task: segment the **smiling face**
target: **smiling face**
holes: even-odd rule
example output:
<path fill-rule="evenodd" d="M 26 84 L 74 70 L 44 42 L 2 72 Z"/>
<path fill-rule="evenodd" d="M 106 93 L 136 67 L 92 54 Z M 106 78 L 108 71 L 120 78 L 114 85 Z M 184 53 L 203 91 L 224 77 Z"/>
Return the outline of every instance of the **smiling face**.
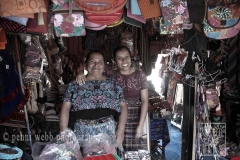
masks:
<path fill-rule="evenodd" d="M 98 75 L 102 75 L 102 72 L 103 74 L 105 67 L 104 69 L 105 65 L 103 55 L 99 53 L 92 53 L 89 58 L 87 62 L 87 67 L 86 65 L 88 73 L 88 74 L 97 76 Z"/>
<path fill-rule="evenodd" d="M 130 53 L 125 49 L 121 49 L 123 50 L 119 50 L 116 54 L 115 60 L 119 69 L 123 71 L 126 71 L 130 69 L 131 67 L 131 58 Z"/>

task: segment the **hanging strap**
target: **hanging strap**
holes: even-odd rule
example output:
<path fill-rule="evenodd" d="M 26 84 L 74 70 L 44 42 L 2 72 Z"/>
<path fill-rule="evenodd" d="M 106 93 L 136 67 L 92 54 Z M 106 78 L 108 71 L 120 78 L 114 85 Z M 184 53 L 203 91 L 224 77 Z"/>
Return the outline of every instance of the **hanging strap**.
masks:
<path fill-rule="evenodd" d="M 73 16 L 72 18 L 72 0 L 69 0 L 69 15 L 66 19 L 67 22 L 72 23 L 73 23 L 75 19 L 74 18 Z"/>

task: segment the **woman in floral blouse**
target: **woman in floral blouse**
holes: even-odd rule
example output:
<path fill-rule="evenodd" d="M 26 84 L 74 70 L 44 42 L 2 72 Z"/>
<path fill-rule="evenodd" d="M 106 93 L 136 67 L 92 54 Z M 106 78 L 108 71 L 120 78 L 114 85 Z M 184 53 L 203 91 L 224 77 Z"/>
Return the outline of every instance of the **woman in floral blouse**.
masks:
<path fill-rule="evenodd" d="M 117 70 L 106 71 L 106 75 L 110 76 L 114 76 L 118 84 L 123 88 L 124 92 L 125 99 L 128 107 L 128 113 L 127 122 L 125 128 L 125 135 L 123 144 L 125 151 L 135 151 L 142 148 L 141 143 L 141 139 L 140 139 L 143 135 L 143 128 L 148 108 L 148 83 L 145 75 L 141 70 L 137 70 L 132 67 L 131 54 L 130 49 L 125 46 L 120 46 L 114 49 L 113 56 L 115 61 L 117 65 Z M 85 76 L 83 74 L 79 74 L 76 79 L 79 84 L 83 84 L 85 80 Z"/>
<path fill-rule="evenodd" d="M 74 131 L 79 141 L 85 140 L 91 136 L 97 135 L 101 133 L 106 133 L 112 138 L 116 136 L 116 140 L 118 146 L 121 145 L 124 137 L 124 133 L 127 115 L 127 106 L 124 97 L 123 91 L 121 87 L 116 83 L 114 77 L 107 77 L 103 74 L 105 67 L 105 63 L 104 56 L 101 51 L 95 50 L 89 52 L 86 58 L 86 68 L 88 72 L 86 76 L 86 81 L 84 85 L 79 85 L 75 80 L 69 83 L 64 96 L 64 100 L 60 116 L 60 130 L 64 131 L 68 128 L 69 116 L 75 120 L 74 127 Z M 116 129 L 116 124 L 117 126 L 117 132 Z M 117 119 L 118 125 L 116 122 Z"/>

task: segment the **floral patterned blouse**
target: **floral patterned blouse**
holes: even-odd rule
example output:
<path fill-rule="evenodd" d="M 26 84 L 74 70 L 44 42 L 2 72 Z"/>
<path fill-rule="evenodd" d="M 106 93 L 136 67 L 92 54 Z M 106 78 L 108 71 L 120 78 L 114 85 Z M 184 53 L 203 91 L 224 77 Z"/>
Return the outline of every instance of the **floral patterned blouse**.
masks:
<path fill-rule="evenodd" d="M 79 85 L 75 80 L 69 83 L 64 95 L 63 100 L 63 101 L 72 103 L 72 106 L 71 111 L 76 111 L 88 109 L 103 108 L 108 108 L 113 109 L 119 112 L 121 111 L 120 102 L 124 102 L 125 101 L 124 97 L 123 90 L 118 84 L 117 86 L 115 79 L 112 77 L 106 77 L 105 81 L 100 80 L 96 80 L 86 81 L 84 85 Z"/>

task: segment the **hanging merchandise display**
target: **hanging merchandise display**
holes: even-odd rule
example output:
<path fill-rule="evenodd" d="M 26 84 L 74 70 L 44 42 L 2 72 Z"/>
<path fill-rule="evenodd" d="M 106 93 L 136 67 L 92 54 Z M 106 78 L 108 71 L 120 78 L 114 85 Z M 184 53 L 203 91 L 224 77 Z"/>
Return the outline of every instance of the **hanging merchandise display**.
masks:
<path fill-rule="evenodd" d="M 30 18 L 29 19 L 27 25 L 27 32 L 35 33 L 39 34 L 40 32 L 40 34 L 44 33 L 48 33 L 49 17 L 51 14 L 51 9 L 50 11 L 49 7 L 46 7 L 47 11 L 48 12 L 34 13 L 34 17 Z M 50 0 L 44 0 L 46 6 L 48 6 L 49 6 Z"/>
<path fill-rule="evenodd" d="M 0 115 L 0 131 L 12 133 L 8 135 L 29 134 L 31 138 L 23 148 L 16 144 L 25 153 L 33 141 L 35 145 L 31 153 L 34 160 L 43 159 L 73 159 L 84 160 L 100 158 L 124 159 L 124 157 L 139 158 L 140 153 L 144 153 L 140 158 L 151 159 L 172 159 L 170 151 L 175 140 L 170 133 L 172 128 L 177 127 L 180 134 L 176 139 L 181 141 L 181 131 L 185 141 L 178 145 L 183 147 L 182 151 L 187 150 L 192 153 L 181 152 L 179 156 L 183 159 L 200 159 L 209 152 L 219 157 L 231 158 L 238 154 L 236 143 L 240 142 L 240 114 L 239 103 L 240 65 L 239 54 L 240 0 L 42 0 L 14 1 L 17 6 L 27 7 L 26 3 L 31 5 L 40 3 L 44 4 L 44 12 L 33 11 L 29 14 L 21 15 L 1 16 L 6 13 L 7 0 L 0 0 Z M 125 76 L 126 87 L 132 79 L 139 80 L 137 87 L 142 95 L 138 101 L 133 101 L 135 95 L 131 93 L 131 86 L 124 91 L 125 98 L 131 96 L 130 100 L 124 99 L 129 108 L 127 117 L 135 117 L 136 122 L 128 122 L 128 118 L 125 127 L 123 145 L 118 148 L 114 142 L 116 118 L 100 118 L 94 121 L 81 111 L 80 120 L 76 120 L 79 115 L 71 114 L 69 118 L 69 129 L 59 133 L 61 120 L 60 115 L 64 107 L 63 97 L 67 94 L 68 82 L 80 83 L 80 79 L 86 78 L 85 60 L 90 57 L 86 54 L 93 50 L 99 50 L 104 54 L 105 68 L 104 76 L 114 76 L 115 80 Z M 215 129 L 212 123 L 223 123 L 226 127 L 226 141 L 232 141 L 224 145 L 213 140 Z M 91 130 L 93 123 L 100 132 L 104 124 L 108 123 L 111 127 L 106 128 L 107 132 L 111 132 L 111 137 L 102 134 L 96 135 L 84 131 Z M 130 59 L 125 57 L 124 64 L 116 59 L 121 53 L 116 50 L 120 46 L 126 46 L 130 54 Z M 45 144 L 36 143 L 35 135 L 43 135 L 52 134 L 52 139 L 43 140 Z M 79 142 L 79 137 L 71 129 L 78 130 L 86 139 Z M 205 140 L 200 138 L 208 138 L 213 144 L 207 150 Z M 142 134 L 141 131 L 141 121 L 146 116 Z M 13 34 L 16 42 L 9 47 L 11 40 Z M 9 127 L 23 127 L 14 132 Z M 130 68 L 128 75 L 122 71 Z M 0 153 L 5 152 L 8 148 L 0 149 Z M 12 124 L 15 120 L 20 123 Z M 202 32 L 197 32 L 199 27 Z M 12 63 L 6 62 L 6 58 Z M 16 66 L 20 69 L 16 72 Z M 191 158 L 185 158 L 191 154 Z M 78 126 L 83 123 L 84 127 Z M 146 147 L 149 153 L 145 152 Z M 88 139 L 90 134 L 92 139 Z M 134 107 L 139 109 L 135 111 Z M 136 139 L 139 134 L 140 138 Z M 200 33 L 203 37 L 196 33 Z M 12 153 L 16 152 L 12 149 Z"/>
<path fill-rule="evenodd" d="M 142 0 L 138 0 L 138 2 L 143 18 L 146 19 L 157 17 L 161 16 L 161 11 L 159 3 L 159 0 L 148 0 L 150 1 Z"/>
<path fill-rule="evenodd" d="M 173 71 L 179 74 L 182 74 L 182 69 L 184 68 L 188 55 L 188 51 L 186 51 L 182 48 L 177 48 L 173 47 L 171 50 L 170 58 L 170 62 L 169 69 L 171 71 Z"/>
<path fill-rule="evenodd" d="M 138 8 L 135 10 L 139 10 L 138 9 L 140 10 L 139 6 L 137 1 L 133 4 L 132 4 L 134 0 L 133 1 L 129 1 L 131 2 L 127 4 L 129 5 L 126 5 L 127 11 L 127 16 L 138 21 L 139 21 L 144 24 L 146 23 L 146 19 L 143 18 L 142 14 L 139 15 L 133 14 L 132 9 Z M 136 6 L 131 6 L 134 5 Z"/>
<path fill-rule="evenodd" d="M 206 89 L 206 97 L 207 101 L 208 109 L 212 109 L 218 106 L 219 102 L 219 100 L 218 91 L 216 89 L 210 88 L 208 89 Z"/>
<path fill-rule="evenodd" d="M 63 3 L 65 4 L 59 4 L 57 0 L 52 0 L 53 4 L 52 7 L 53 15 L 52 19 L 53 18 L 54 29 L 57 37 L 63 36 L 67 37 L 76 36 L 85 36 L 86 32 L 85 29 L 84 20 L 84 16 L 83 11 L 78 8 L 73 2 L 72 0 L 68 0 L 70 1 Z"/>
<path fill-rule="evenodd" d="M 124 18 L 124 23 L 134 26 L 141 28 L 142 28 L 143 23 L 142 23 L 139 21 L 129 17 L 127 14 L 127 8 L 125 8 L 124 11 L 123 20 Z"/>
<path fill-rule="evenodd" d="M 219 39 L 224 39 L 231 38 L 235 36 L 239 33 L 240 27 L 239 16 L 240 18 L 240 13 L 239 9 L 240 5 L 238 4 L 230 4 L 232 5 L 214 6 L 216 7 L 207 6 L 206 16 L 206 20 L 204 20 L 203 25 L 203 30 L 206 36 L 210 38 Z"/>
<path fill-rule="evenodd" d="M 180 0 L 176 3 L 175 4 L 175 0 L 162 0 L 160 4 L 162 13 L 162 17 L 159 17 L 160 33 L 161 34 L 183 34 L 183 24 L 185 23 L 189 23 L 189 17 L 186 0 Z"/>
<path fill-rule="evenodd" d="M 74 0 L 74 1 L 79 8 L 87 12 L 98 14 L 111 14 L 116 12 L 121 9 L 126 5 L 127 1 L 128 0 L 107 0 L 109 1 L 103 0 L 93 0 L 95 1 L 89 0 Z"/>
<path fill-rule="evenodd" d="M 17 15 L 17 16 L 22 15 L 28 14 L 39 13 L 47 12 L 47 7 L 49 6 L 45 5 L 45 4 L 44 0 L 30 0 L 33 2 L 29 3 L 25 2 L 27 1 L 21 0 L 16 1 L 14 0 L 4 0 L 0 1 L 0 7 L 1 5 L 0 14 L 3 17 Z"/>
<path fill-rule="evenodd" d="M 29 113 L 33 113 L 33 114 L 38 112 L 39 111 L 38 108 L 36 99 L 38 98 L 37 88 L 36 83 L 31 83 L 30 90 L 30 96 L 28 102 L 26 104 L 27 110 Z"/>
<path fill-rule="evenodd" d="M 38 48 L 40 56 L 41 56 L 42 61 L 42 65 L 44 66 L 48 66 L 48 61 L 46 56 L 45 49 L 43 47 L 41 42 L 40 41 L 41 36 L 35 35 L 30 36 L 32 37 L 31 39 L 32 45 L 31 43 L 29 50 L 32 50 L 30 49 L 31 47 L 31 46 L 35 46 L 35 48 Z"/>
<path fill-rule="evenodd" d="M 33 18 L 29 18 L 27 24 L 27 28 L 30 29 L 36 29 L 38 25 L 38 15 L 39 14 L 35 13 Z M 48 9 L 48 11 L 47 14 L 49 11 Z"/>
<path fill-rule="evenodd" d="M 176 87 L 177 83 L 179 83 L 180 82 L 182 78 L 182 74 L 178 74 L 178 73 L 173 71 L 173 72 L 170 73 L 168 88 L 167 95 L 167 99 L 170 105 L 171 109 L 173 109 L 175 96 Z"/>
<path fill-rule="evenodd" d="M 40 79 L 41 74 L 43 71 L 43 66 L 48 66 L 48 62 L 45 54 L 45 50 L 43 48 L 42 44 L 40 43 L 39 36 L 35 35 L 27 34 L 20 34 L 20 38 L 25 45 L 26 43 L 26 51 L 25 55 L 24 64 L 23 79 L 25 83 L 32 82 L 38 82 Z"/>
<path fill-rule="evenodd" d="M 160 54 L 162 50 L 166 47 L 167 43 L 167 41 L 165 37 L 161 37 L 158 31 L 157 33 L 150 37 L 150 55 L 152 56 Z"/>
<path fill-rule="evenodd" d="M 5 17 L 5 18 L 18 23 L 22 25 L 27 26 L 28 20 L 29 18 L 24 17 L 12 16 L 7 16 L 9 17 Z"/>
<path fill-rule="evenodd" d="M 89 0 L 75 0 L 75 2 L 79 8 L 80 8 L 85 11 L 92 12 L 97 12 L 101 13 L 109 11 L 113 9 L 117 4 L 118 0 L 111 0 L 107 1 L 103 0 L 93 0 L 95 1 Z"/>
<path fill-rule="evenodd" d="M 0 53 L 0 75 L 1 73 L 0 80 L 0 86 L 1 90 L 0 94 L 1 114 L 0 123 L 12 118 L 15 113 L 15 112 L 19 112 L 19 110 L 23 108 L 23 107 L 26 103 L 29 97 L 29 94 L 24 95 L 21 88 L 20 79 L 19 75 L 16 70 L 14 63 L 13 58 L 9 52 L 10 51 L 5 50 L 1 50 Z"/>
<path fill-rule="evenodd" d="M 97 30 L 95 31 L 99 30 L 102 30 L 108 26 L 105 24 L 104 25 L 95 23 L 85 18 L 84 22 L 85 20 L 85 25 L 86 29 L 93 30 Z M 88 34 L 87 32 L 86 35 Z"/>
<path fill-rule="evenodd" d="M 46 48 L 46 50 L 50 55 L 54 55 L 58 53 L 59 53 L 59 48 L 55 42 L 53 36 L 49 36 L 48 41 Z"/>
<path fill-rule="evenodd" d="M 0 17 L 0 27 L 4 28 L 7 32 L 11 32 L 22 33 L 26 33 L 27 29 L 27 27 L 23 25 L 18 23 L 5 18 Z"/>
<path fill-rule="evenodd" d="M 133 35 L 133 34 L 130 29 L 129 26 L 121 33 L 121 44 L 128 47 L 130 49 L 131 55 L 132 57 L 134 53 Z"/>
<path fill-rule="evenodd" d="M 240 27 L 239 16 L 240 18 L 240 12 L 239 10 L 240 4 L 232 4 L 228 5 L 206 6 L 206 11 L 205 18 L 202 24 L 198 23 L 194 23 L 194 28 L 196 32 L 197 33 L 203 36 L 214 39 L 227 39 L 231 38 L 235 36 L 239 33 Z"/>
<path fill-rule="evenodd" d="M 124 19 L 122 17 L 120 20 L 115 22 L 115 23 L 108 25 L 107 26 L 108 28 L 115 27 L 123 23 L 124 21 Z"/>
<path fill-rule="evenodd" d="M 25 66 L 33 67 L 37 67 L 38 68 L 37 72 L 41 71 L 40 70 L 41 65 L 40 54 L 36 52 L 32 51 L 27 51 L 26 55 L 25 53 L 26 59 L 24 63 Z"/>
<path fill-rule="evenodd" d="M 89 12 L 85 12 L 85 15 L 86 19 L 87 19 L 92 22 L 103 25 L 109 25 L 114 23 L 120 20 L 121 18 L 122 20 L 123 13 L 123 9 L 122 9 L 118 10 L 118 11 L 111 14 L 97 14 Z"/>
<path fill-rule="evenodd" d="M 131 13 L 135 15 L 142 15 L 141 10 L 138 3 L 138 0 L 130 0 Z"/>

